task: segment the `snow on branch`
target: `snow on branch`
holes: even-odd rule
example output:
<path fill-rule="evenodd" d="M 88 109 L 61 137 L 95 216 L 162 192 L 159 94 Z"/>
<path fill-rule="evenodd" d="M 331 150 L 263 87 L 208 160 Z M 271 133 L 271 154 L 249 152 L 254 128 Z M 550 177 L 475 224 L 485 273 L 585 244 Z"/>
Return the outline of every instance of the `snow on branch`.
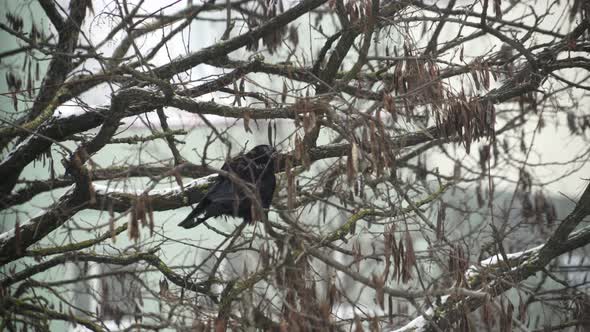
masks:
<path fill-rule="evenodd" d="M 489 298 L 497 296 L 510 289 L 515 285 L 542 270 L 552 260 L 560 255 L 584 246 L 590 242 L 590 225 L 573 232 L 558 247 L 551 250 L 547 250 L 548 245 L 552 243 L 552 238 L 542 245 L 519 252 L 507 254 L 507 262 L 499 255 L 495 255 L 470 266 L 465 273 L 468 288 L 479 293 L 487 293 L 487 297 L 469 295 L 461 296 L 452 296 L 442 297 L 440 303 L 433 308 L 429 308 L 425 312 L 429 317 L 420 315 L 405 325 L 391 332 L 398 332 L 411 331 L 415 332 L 436 330 L 430 323 L 436 324 L 440 329 L 446 330 L 459 320 L 466 311 L 470 312 L 475 310 L 485 303 Z M 578 224 L 589 214 L 586 207 L 589 196 L 585 194 L 590 191 L 590 185 L 575 209 L 564 219 L 563 224 L 568 222 Z M 494 279 L 485 278 L 484 275 L 495 275 Z"/>

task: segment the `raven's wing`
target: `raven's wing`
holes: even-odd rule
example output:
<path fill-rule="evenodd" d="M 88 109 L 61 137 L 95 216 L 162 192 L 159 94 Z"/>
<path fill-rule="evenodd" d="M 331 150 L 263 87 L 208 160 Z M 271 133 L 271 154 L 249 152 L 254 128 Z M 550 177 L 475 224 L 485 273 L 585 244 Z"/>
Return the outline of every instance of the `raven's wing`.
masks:
<path fill-rule="evenodd" d="M 232 172 L 238 174 L 240 173 L 240 170 L 244 168 L 247 164 L 247 162 L 248 158 L 243 155 L 238 155 L 226 161 L 223 165 L 221 169 L 227 172 Z"/>
<path fill-rule="evenodd" d="M 232 180 L 226 176 L 220 175 L 218 179 L 195 208 L 179 226 L 190 228 L 197 226 L 209 218 L 221 215 L 243 215 L 249 218 L 250 210 L 250 200 L 239 185 L 234 184 Z M 249 158 L 243 155 L 239 155 L 225 162 L 221 169 L 226 172 L 230 172 L 246 182 L 259 185 L 262 179 L 260 178 L 264 172 L 265 167 L 257 164 Z M 264 197 L 261 198 L 264 208 L 268 208 L 272 199 L 275 184 L 274 173 L 271 172 L 272 176 L 272 183 L 265 182 Z M 204 212 L 204 217 L 195 219 L 199 215 Z M 268 192 L 270 192 L 270 197 L 266 197 Z M 263 193 L 258 189 L 261 194 Z"/>
<path fill-rule="evenodd" d="M 220 175 L 217 180 L 207 192 L 190 214 L 181 222 L 177 225 L 186 228 L 192 228 L 197 226 L 209 218 L 223 214 L 227 211 L 231 211 L 224 207 L 232 200 L 232 188 L 231 184 L 227 178 Z M 232 167 L 232 165 L 233 160 L 225 162 L 221 169 L 230 172 Z M 205 211 L 205 216 L 202 218 L 197 218 L 197 217 Z"/>
<path fill-rule="evenodd" d="M 177 225 L 187 229 L 195 227 L 200 223 L 195 220 L 195 216 L 196 217 L 200 214 L 202 209 L 199 209 L 199 208 L 198 204 L 197 207 L 191 211 L 187 217 Z M 200 204 L 204 200 L 201 200 Z"/>
<path fill-rule="evenodd" d="M 193 211 L 180 223 L 178 225 L 185 228 L 192 228 L 197 226 L 208 219 L 208 218 L 215 217 L 225 214 L 235 214 L 233 211 L 237 209 L 237 196 L 234 190 L 234 185 L 228 179 L 221 179 L 220 181 L 215 183 L 202 200 L 197 205 Z M 204 216 L 200 218 L 196 218 L 203 213 L 204 211 Z"/>
<path fill-rule="evenodd" d="M 259 189 L 260 196 L 262 203 L 262 207 L 266 209 L 270 207 L 276 186 L 276 178 L 274 172 L 270 171 L 272 172 L 267 172 L 263 173 L 262 177 L 259 184 Z"/>
<path fill-rule="evenodd" d="M 206 209 L 206 213 L 214 216 L 231 212 L 231 208 L 236 200 L 237 198 L 236 185 L 230 180 L 224 177 L 220 182 L 216 183 L 207 194 L 207 198 L 209 203 Z M 212 205 L 223 210 L 216 214 L 214 209 L 211 209 Z"/>

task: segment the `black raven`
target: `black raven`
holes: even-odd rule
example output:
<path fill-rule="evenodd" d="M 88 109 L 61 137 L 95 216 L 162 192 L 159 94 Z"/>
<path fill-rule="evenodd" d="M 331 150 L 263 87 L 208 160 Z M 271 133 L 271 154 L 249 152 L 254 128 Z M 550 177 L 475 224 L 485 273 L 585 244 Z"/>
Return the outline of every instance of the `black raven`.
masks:
<path fill-rule="evenodd" d="M 245 182 L 241 186 L 233 181 L 229 177 L 220 174 L 217 180 L 190 214 L 178 225 L 188 229 L 195 227 L 212 217 L 223 215 L 237 216 L 243 218 L 244 222 L 251 222 L 253 218 L 252 213 L 252 199 L 243 189 L 245 184 L 254 184 L 261 201 L 261 205 L 265 210 L 270 206 L 276 184 L 273 155 L 275 150 L 268 145 L 258 145 L 244 155 L 239 155 L 224 163 L 221 169 L 226 172 L 234 175 Z M 196 217 L 204 212 L 204 217 L 196 218 Z"/>

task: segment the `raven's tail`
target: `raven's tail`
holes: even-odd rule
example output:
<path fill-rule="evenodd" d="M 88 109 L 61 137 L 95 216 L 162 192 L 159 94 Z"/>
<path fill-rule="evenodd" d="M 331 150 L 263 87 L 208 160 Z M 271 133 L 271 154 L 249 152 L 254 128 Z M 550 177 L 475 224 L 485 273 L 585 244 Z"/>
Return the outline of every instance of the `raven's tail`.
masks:
<path fill-rule="evenodd" d="M 207 218 L 208 217 L 202 218 L 196 218 L 204 209 L 203 202 L 199 202 L 199 203 L 191 213 L 181 222 L 177 225 L 184 228 L 189 229 L 197 226 L 204 222 Z"/>
<path fill-rule="evenodd" d="M 194 228 L 195 227 L 206 221 L 206 218 L 192 218 L 189 216 L 184 220 L 177 225 L 180 226 L 186 229 Z"/>

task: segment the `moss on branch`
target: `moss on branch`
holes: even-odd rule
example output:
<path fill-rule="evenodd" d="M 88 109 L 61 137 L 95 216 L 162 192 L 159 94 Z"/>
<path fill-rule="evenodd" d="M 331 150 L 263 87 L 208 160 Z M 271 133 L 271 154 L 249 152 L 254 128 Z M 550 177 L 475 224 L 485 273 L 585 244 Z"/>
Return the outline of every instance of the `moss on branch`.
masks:
<path fill-rule="evenodd" d="M 69 91 L 68 85 L 63 85 L 56 93 L 55 95 L 44 108 L 42 112 L 38 116 L 31 120 L 21 125 L 17 126 L 13 126 L 7 127 L 0 129 L 0 140 L 5 141 L 10 140 L 23 131 L 27 133 L 34 131 L 42 124 L 47 120 L 52 117 L 54 113 L 57 108 L 62 102 L 62 96 L 67 95 Z"/>
<path fill-rule="evenodd" d="M 389 215 L 373 209 L 362 209 L 354 214 L 341 226 L 336 230 L 332 232 L 322 240 L 322 244 L 333 242 L 340 239 L 345 240 L 345 236 L 355 227 L 357 222 L 362 219 L 369 216 L 394 217 L 409 213 L 413 211 L 414 207 L 407 207 Z M 415 203 L 415 207 L 419 207 L 431 203 L 440 197 L 453 183 L 452 182 L 448 182 L 437 188 L 439 189 L 423 199 Z"/>
<path fill-rule="evenodd" d="M 127 229 L 128 225 L 126 222 L 125 224 L 119 227 L 112 232 L 106 232 L 101 236 L 94 239 L 91 239 L 75 243 L 71 243 L 63 246 L 45 248 L 31 249 L 26 251 L 26 256 L 35 256 L 33 257 L 46 256 L 56 254 L 81 250 L 92 246 L 112 237 L 114 235 L 118 235 Z"/>

